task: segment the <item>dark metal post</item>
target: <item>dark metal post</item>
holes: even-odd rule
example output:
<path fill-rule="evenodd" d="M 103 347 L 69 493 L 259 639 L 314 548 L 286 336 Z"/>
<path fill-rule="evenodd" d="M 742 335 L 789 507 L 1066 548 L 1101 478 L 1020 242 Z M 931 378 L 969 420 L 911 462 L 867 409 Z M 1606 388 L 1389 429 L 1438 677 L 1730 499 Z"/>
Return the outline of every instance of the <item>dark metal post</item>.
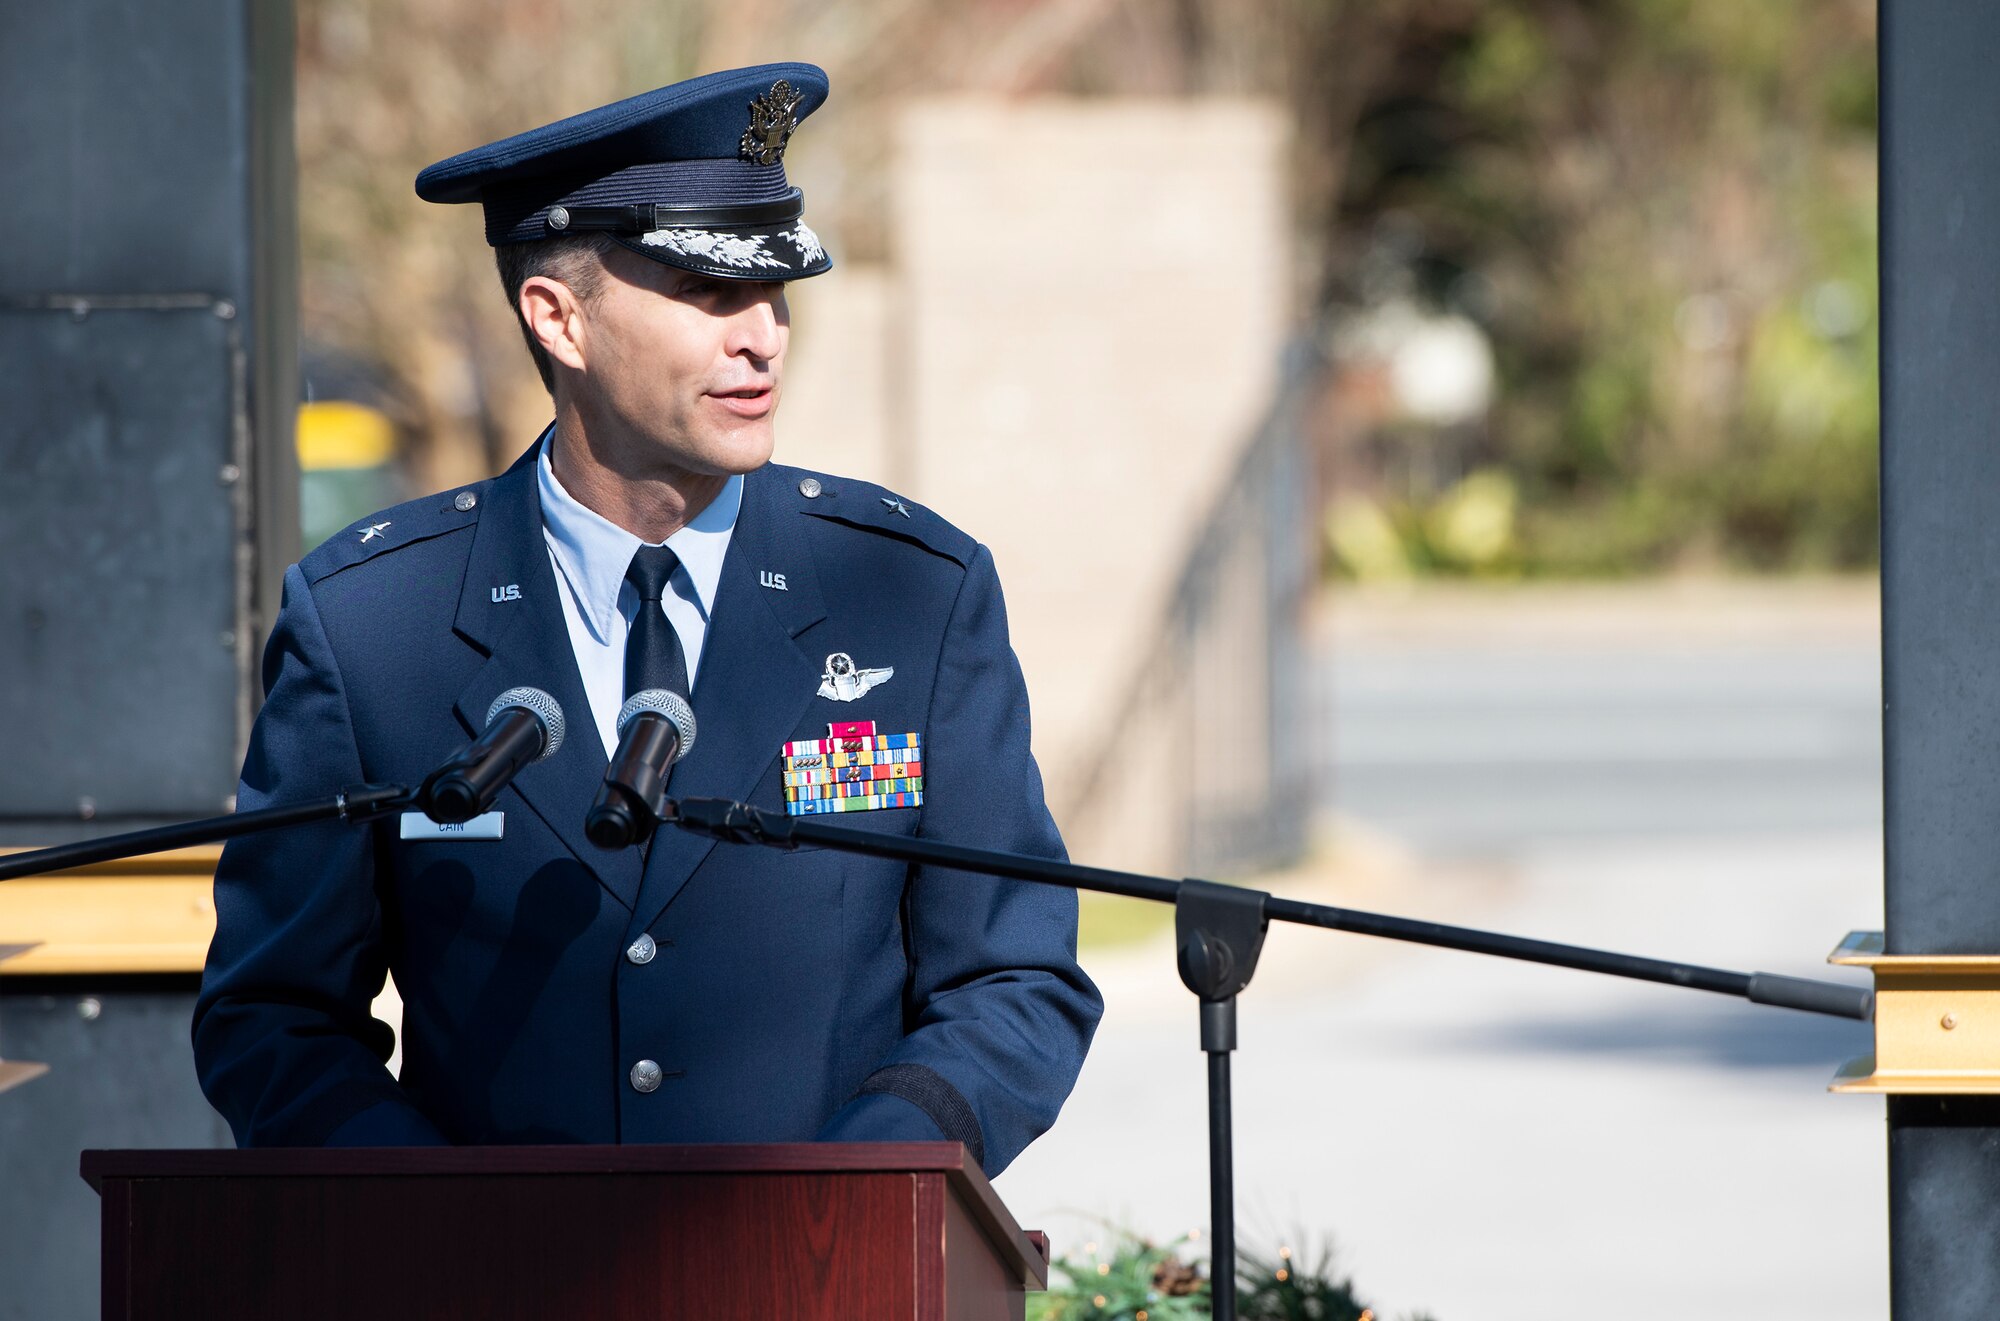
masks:
<path fill-rule="evenodd" d="M 1236 1321 L 1236 1255 L 1233 1206 L 1233 1127 L 1230 1053 L 1236 1045 L 1236 998 L 1232 995 L 1223 1000 L 1200 1003 L 1202 1049 L 1207 1053 L 1210 1157 L 1212 1315 L 1215 1321 Z"/>
<path fill-rule="evenodd" d="M 2000 467 L 2000 150 L 2000 83 L 1992 69 L 2000 43 L 2000 6 L 1951 0 L 1881 0 L 1880 24 L 1883 634 L 1887 954 L 2000 954 Z M 1888 1106 L 1892 1315 L 1899 1321 L 1943 1321 L 1991 1317 L 2000 1289 L 2000 1103 L 1986 1097 L 1892 1097 Z"/>
<path fill-rule="evenodd" d="M 1211 1185 L 1210 1270 L 1213 1317 L 1218 1321 L 1236 1321 L 1236 1266 L 1234 1220 L 1232 1102 L 1229 1058 L 1237 1043 L 1236 1000 L 1253 976 L 1267 927 L 1267 894 L 1195 880 L 1181 882 L 1175 899 L 1178 966 L 1183 982 L 1199 999 L 1200 1044 L 1207 1057 Z"/>
<path fill-rule="evenodd" d="M 283 567 L 297 556 L 297 240 L 292 101 L 295 37 L 292 0 L 68 0 L 61 4 L 6 4 L 0 20 L 0 124 L 5 124 L 9 217 L 0 251 L 0 640 L 0 718 L 12 754 L 0 760 L 0 846 L 56 845 L 230 809 L 259 684 L 257 660 L 277 609 Z M 54 941 L 0 969 L 0 1052 L 47 1062 L 49 1072 L 0 1099 L 0 1316 L 75 1321 L 99 1315 L 98 1200 L 76 1175 L 79 1148 L 227 1145 L 230 1132 L 201 1095 L 188 1064 L 188 1028 L 200 972 L 81 960 Z M 132 918 L 71 880 L 90 911 L 93 937 L 114 948 Z M 13 920 L 7 943 L 45 938 Z"/>

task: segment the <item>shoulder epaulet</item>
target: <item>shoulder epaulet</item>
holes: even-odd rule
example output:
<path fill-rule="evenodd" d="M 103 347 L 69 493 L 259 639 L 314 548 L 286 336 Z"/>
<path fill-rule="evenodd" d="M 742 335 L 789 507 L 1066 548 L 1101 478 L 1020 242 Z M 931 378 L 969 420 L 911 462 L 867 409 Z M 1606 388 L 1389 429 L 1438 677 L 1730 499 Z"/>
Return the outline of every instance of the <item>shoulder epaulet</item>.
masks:
<path fill-rule="evenodd" d="M 369 515 L 328 538 L 301 560 L 299 568 L 309 585 L 331 575 L 399 549 L 477 523 L 489 482 L 481 482 L 418 498 Z"/>
<path fill-rule="evenodd" d="M 768 469 L 785 491 L 785 498 L 802 513 L 866 531 L 876 532 L 916 543 L 963 566 L 969 566 L 978 547 L 975 539 L 923 505 L 870 482 L 773 464 Z"/>

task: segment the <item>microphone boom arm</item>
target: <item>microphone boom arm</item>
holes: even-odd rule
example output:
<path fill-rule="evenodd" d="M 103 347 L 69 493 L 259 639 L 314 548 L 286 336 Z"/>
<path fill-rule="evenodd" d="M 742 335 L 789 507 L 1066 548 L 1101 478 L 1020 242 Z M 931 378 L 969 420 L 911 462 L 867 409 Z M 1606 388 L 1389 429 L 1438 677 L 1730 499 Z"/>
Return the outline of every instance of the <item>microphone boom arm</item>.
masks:
<path fill-rule="evenodd" d="M 390 784 L 363 784 L 346 787 L 329 797 L 298 804 L 283 805 L 125 833 L 0 857 L 0 882 L 219 841 L 264 830 L 333 819 L 360 825 L 414 806 L 417 796 L 406 786 Z"/>
<path fill-rule="evenodd" d="M 1275 897 L 1261 891 L 1198 880 L 1173 880 L 825 823 L 720 799 L 691 798 L 667 802 L 664 818 L 685 829 L 730 841 L 790 849 L 805 844 L 898 861 L 918 863 L 1175 905 L 1178 968 L 1183 982 L 1199 999 L 1200 1046 L 1207 1058 L 1211 1220 L 1210 1250 L 1214 1321 L 1236 1321 L 1231 1056 L 1237 1045 L 1236 996 L 1251 980 L 1271 919 L 1712 992 L 1802 1011 L 1863 1020 L 1872 1018 L 1873 993 L 1862 988 L 1763 973 L 1742 973 Z"/>
<path fill-rule="evenodd" d="M 1729 995 L 1768 1005 L 1863 1021 L 1872 1018 L 1872 991 L 1859 987 L 1766 973 L 1745 973 L 1544 941 L 1402 917 L 1263 895 L 1263 914 L 1269 919 Z M 681 799 L 669 804 L 668 818 L 685 829 L 727 840 L 787 848 L 809 844 L 900 861 L 927 864 L 1169 904 L 1179 903 L 1188 882 L 1083 866 L 1072 863 L 834 825 L 719 799 Z M 1241 887 L 1213 887 L 1253 895 L 1263 893 Z"/>

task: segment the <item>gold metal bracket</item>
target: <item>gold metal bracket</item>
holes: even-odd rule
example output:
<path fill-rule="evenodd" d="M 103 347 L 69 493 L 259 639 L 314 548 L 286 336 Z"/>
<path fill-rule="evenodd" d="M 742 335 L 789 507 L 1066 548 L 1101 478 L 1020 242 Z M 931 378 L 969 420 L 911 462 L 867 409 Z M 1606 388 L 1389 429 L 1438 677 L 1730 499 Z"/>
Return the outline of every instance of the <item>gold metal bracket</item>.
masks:
<path fill-rule="evenodd" d="M 103 973 L 200 973 L 214 929 L 213 878 L 221 847 L 199 846 L 0 883 L 0 943 L 35 942 L 34 947 L 5 962 L 0 975 Z"/>
<path fill-rule="evenodd" d="M 1827 958 L 1830 964 L 1868 968 L 1874 977 L 1875 1053 L 1848 1062 L 1838 1070 L 1828 1090 L 1844 1093 L 1879 1094 L 2000 1094 L 2000 955 L 1886 955 L 1882 932 L 1854 931 Z"/>
<path fill-rule="evenodd" d="M 48 1065 L 40 1063 L 0 1059 L 0 1093 L 44 1074 L 48 1071 Z M 35 947 L 31 944 L 0 944 L 0 963 L 26 953 Z"/>

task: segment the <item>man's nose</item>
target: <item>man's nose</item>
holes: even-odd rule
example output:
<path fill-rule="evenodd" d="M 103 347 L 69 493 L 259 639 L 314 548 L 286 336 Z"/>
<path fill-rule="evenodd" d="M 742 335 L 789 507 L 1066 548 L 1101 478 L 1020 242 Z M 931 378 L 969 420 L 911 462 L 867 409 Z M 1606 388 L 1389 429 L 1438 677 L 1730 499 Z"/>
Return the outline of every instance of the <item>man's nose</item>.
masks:
<path fill-rule="evenodd" d="M 784 296 L 780 293 L 749 300 L 732 320 L 731 342 L 729 348 L 730 354 L 747 354 L 761 360 L 770 360 L 779 356 L 784 346 L 784 323 L 779 311 L 779 301 Z"/>

